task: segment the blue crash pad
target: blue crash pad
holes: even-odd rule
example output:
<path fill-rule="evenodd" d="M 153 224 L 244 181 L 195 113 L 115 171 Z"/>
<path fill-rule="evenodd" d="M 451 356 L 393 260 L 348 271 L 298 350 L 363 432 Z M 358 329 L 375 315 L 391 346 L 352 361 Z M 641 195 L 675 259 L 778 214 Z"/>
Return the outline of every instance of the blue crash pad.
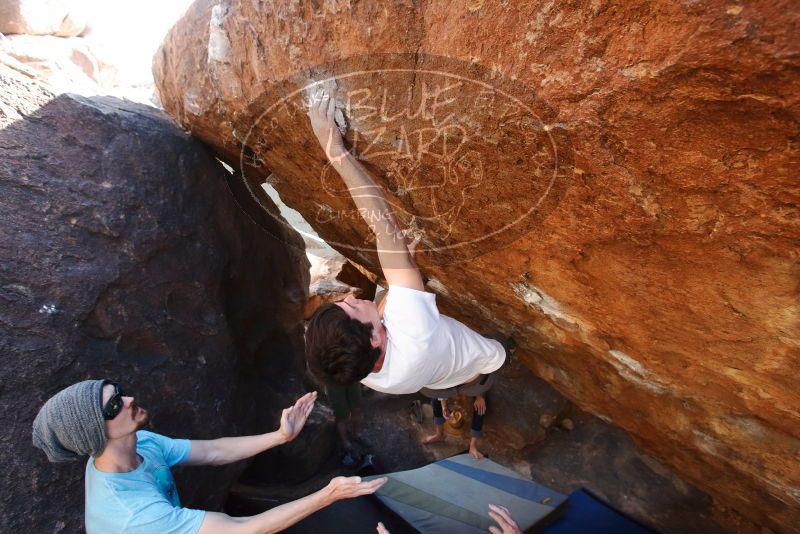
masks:
<path fill-rule="evenodd" d="M 608 506 L 598 498 L 585 489 L 579 489 L 569 495 L 568 500 L 569 505 L 561 518 L 542 531 L 547 534 L 653 534 L 653 531 L 641 525 L 632 519 Z"/>

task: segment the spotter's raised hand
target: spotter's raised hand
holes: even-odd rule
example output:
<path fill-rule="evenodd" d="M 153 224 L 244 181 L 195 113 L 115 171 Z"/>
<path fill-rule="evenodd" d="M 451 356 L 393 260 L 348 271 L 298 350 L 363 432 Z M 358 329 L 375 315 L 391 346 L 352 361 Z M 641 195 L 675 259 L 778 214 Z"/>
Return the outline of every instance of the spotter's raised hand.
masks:
<path fill-rule="evenodd" d="M 296 403 L 291 407 L 283 410 L 281 418 L 280 427 L 278 431 L 284 438 L 287 442 L 293 440 L 301 431 L 309 415 L 313 409 L 315 401 L 317 397 L 317 391 L 308 393 L 296 401 Z"/>

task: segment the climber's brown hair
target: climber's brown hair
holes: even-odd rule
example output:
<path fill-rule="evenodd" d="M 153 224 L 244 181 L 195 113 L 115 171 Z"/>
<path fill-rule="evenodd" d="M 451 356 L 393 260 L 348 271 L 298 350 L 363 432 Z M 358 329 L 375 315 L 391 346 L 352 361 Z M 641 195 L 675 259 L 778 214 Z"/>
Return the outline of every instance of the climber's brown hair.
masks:
<path fill-rule="evenodd" d="M 350 318 L 342 308 L 330 302 L 317 309 L 309 322 L 306 334 L 306 357 L 309 369 L 316 378 L 327 385 L 348 385 L 359 381 L 367 376 L 372 370 L 381 352 L 380 348 L 373 347 L 371 343 L 373 325 Z"/>

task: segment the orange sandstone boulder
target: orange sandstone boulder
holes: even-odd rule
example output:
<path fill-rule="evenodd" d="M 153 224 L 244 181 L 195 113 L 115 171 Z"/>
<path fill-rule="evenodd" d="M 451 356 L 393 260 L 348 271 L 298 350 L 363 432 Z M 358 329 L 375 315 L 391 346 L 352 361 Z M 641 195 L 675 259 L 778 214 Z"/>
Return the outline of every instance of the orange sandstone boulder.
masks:
<path fill-rule="evenodd" d="M 165 110 L 245 176 L 256 196 L 267 176 L 286 204 L 300 211 L 320 235 L 344 255 L 376 272 L 378 266 L 369 232 L 314 139 L 303 110 L 304 101 L 322 86 L 336 95 L 338 120 L 347 140 L 384 188 L 404 225 L 420 239 L 418 261 L 443 310 L 483 330 L 499 330 L 517 337 L 521 360 L 577 404 L 628 431 L 640 445 L 727 506 L 776 531 L 796 531 L 800 518 L 800 403 L 795 374 L 800 364 L 800 230 L 799 145 L 800 13 L 787 1 L 681 3 L 668 1 L 489 2 L 484 0 L 290 3 L 273 1 L 199 0 L 170 32 L 154 61 L 156 81 Z"/>

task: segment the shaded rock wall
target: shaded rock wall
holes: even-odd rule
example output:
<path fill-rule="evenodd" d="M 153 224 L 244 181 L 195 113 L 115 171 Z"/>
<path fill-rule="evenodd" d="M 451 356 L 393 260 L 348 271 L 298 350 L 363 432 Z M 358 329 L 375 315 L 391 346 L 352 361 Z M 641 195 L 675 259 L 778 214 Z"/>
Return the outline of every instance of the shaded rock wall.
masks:
<path fill-rule="evenodd" d="M 264 198 L 260 205 L 199 145 L 156 109 L 111 98 L 86 98 L 52 94 L 36 83 L 0 72 L 0 210 L 3 214 L 3 230 L 0 234 L 0 355 L 0 425 L 4 429 L 0 447 L 6 475 L 0 502 L 0 523 L 7 532 L 76 532 L 83 529 L 83 461 L 52 465 L 31 443 L 31 425 L 38 408 L 51 394 L 80 379 L 106 377 L 114 379 L 151 411 L 153 429 L 168 435 L 204 439 L 275 429 L 280 411 L 301 388 L 302 356 L 302 311 L 308 285 L 307 266 L 300 238 L 278 226 L 265 210 L 274 209 Z M 177 474 L 183 504 L 217 509 L 243 465 L 220 468 L 186 468 Z"/>
<path fill-rule="evenodd" d="M 336 92 L 339 124 L 348 128 L 347 139 L 385 187 L 403 222 L 424 234 L 418 260 L 445 311 L 484 330 L 496 328 L 516 335 L 526 364 L 580 406 L 627 430 L 640 445 L 719 500 L 762 524 L 781 531 L 795 531 L 800 521 L 800 402 L 793 377 L 800 361 L 799 246 L 798 126 L 798 13 L 789 2 L 707 3 L 577 1 L 565 3 L 456 1 L 296 4 L 200 0 L 170 32 L 153 65 L 165 110 L 256 184 L 269 176 L 286 204 L 300 211 L 326 240 L 350 258 L 375 270 L 367 229 L 324 160 L 302 113 L 302 98 L 316 82 Z"/>

